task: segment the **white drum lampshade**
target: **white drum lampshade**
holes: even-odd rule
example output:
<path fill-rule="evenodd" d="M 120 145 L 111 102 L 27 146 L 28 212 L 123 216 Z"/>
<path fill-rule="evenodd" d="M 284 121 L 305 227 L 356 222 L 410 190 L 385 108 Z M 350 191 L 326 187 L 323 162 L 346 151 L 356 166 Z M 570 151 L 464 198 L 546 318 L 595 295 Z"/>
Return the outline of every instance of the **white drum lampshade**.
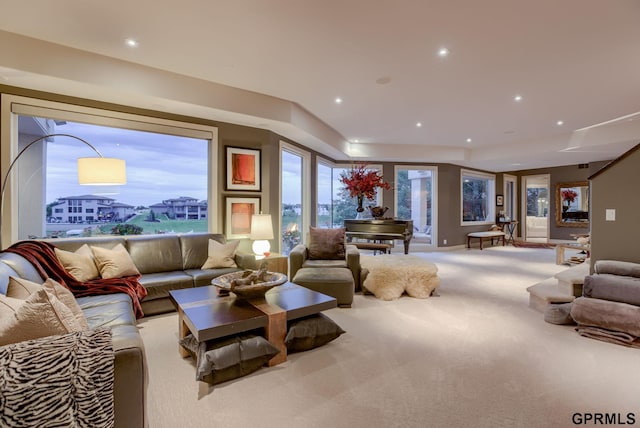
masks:
<path fill-rule="evenodd" d="M 270 249 L 270 245 L 269 240 L 274 238 L 271 214 L 253 214 L 251 220 L 251 230 L 249 238 L 254 240 L 252 247 L 257 260 L 265 257 L 266 253 L 269 253 Z"/>
<path fill-rule="evenodd" d="M 126 184 L 126 168 L 125 161 L 121 159 L 100 157 L 92 157 L 88 158 L 78 158 L 78 180 L 80 185 L 122 185 Z"/>

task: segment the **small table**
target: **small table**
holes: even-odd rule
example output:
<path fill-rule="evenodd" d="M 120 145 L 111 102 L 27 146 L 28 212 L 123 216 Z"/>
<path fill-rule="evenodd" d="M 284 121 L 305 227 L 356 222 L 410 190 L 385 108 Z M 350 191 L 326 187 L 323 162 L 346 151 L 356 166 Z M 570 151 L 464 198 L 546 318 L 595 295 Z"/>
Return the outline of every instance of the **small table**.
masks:
<path fill-rule="evenodd" d="M 169 291 L 170 297 L 178 312 L 179 338 L 185 338 L 190 332 L 198 342 L 200 342 L 240 333 L 264 327 L 266 339 L 279 349 L 280 353 L 269 361 L 270 367 L 286 361 L 287 352 L 284 340 L 286 333 L 287 321 L 311 315 L 337 306 L 336 299 L 289 282 L 268 291 L 264 298 L 245 300 L 238 299 L 233 295 L 223 297 L 218 295 L 218 288 L 214 286 L 207 286 Z M 183 347 L 179 346 L 180 355 L 186 357 L 190 355 Z"/>
<path fill-rule="evenodd" d="M 266 267 L 269 272 L 276 272 L 281 273 L 285 275 L 289 275 L 288 268 L 288 257 L 277 253 L 270 253 L 269 256 L 265 257 L 261 259 L 256 259 L 256 264 L 259 268 L 264 262 L 266 265 Z"/>
<path fill-rule="evenodd" d="M 501 229 L 506 232 L 506 244 L 510 243 L 513 245 L 515 241 L 513 234 L 518 223 L 518 221 L 514 220 L 510 220 L 512 221 L 498 221 L 497 224 Z"/>

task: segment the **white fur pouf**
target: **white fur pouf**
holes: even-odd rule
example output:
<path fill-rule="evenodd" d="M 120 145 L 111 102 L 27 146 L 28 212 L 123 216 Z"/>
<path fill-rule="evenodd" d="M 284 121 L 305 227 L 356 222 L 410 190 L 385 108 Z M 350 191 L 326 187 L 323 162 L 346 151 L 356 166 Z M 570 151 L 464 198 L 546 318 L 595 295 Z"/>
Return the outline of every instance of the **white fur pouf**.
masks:
<path fill-rule="evenodd" d="M 361 256 L 361 264 L 365 278 L 362 286 L 364 290 L 372 293 L 378 298 L 384 300 L 393 300 L 399 298 L 405 291 L 410 297 L 423 298 L 428 298 L 440 284 L 436 265 L 419 257 L 410 255 L 389 255 Z"/>

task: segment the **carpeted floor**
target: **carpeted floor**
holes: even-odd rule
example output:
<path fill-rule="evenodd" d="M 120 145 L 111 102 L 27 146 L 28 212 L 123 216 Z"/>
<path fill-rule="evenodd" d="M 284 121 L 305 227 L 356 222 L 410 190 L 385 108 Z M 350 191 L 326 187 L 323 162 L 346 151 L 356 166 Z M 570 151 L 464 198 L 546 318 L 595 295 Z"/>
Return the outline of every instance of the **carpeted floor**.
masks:
<path fill-rule="evenodd" d="M 589 412 L 633 414 L 640 421 L 640 373 L 637 369 L 640 351 L 581 337 L 571 327 L 546 324 L 541 314 L 529 308 L 526 287 L 549 277 L 567 267 L 554 265 L 555 252 L 544 249 L 495 246 L 491 248 L 428 253 L 414 253 L 436 264 L 441 281 L 438 298 L 416 299 L 405 296 L 393 301 L 383 301 L 371 296 L 356 295 L 352 309 L 332 309 L 325 313 L 348 332 L 333 342 L 313 351 L 290 355 L 288 361 L 278 366 L 262 369 L 246 377 L 210 388 L 195 382 L 193 364 L 177 355 L 177 316 L 173 314 L 151 317 L 140 322 L 149 364 L 148 410 L 151 428 L 196 427 L 472 427 L 571 427 L 573 414 Z"/>

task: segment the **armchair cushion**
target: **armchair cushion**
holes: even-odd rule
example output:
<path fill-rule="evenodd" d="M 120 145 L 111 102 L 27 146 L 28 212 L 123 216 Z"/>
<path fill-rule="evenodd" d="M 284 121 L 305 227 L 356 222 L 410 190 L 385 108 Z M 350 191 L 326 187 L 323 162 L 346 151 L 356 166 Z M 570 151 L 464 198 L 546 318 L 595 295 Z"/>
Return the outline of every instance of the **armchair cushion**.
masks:
<path fill-rule="evenodd" d="M 309 259 L 316 260 L 340 260 L 345 258 L 345 228 L 327 229 L 318 228 L 314 227 L 310 227 L 309 242 Z"/>

